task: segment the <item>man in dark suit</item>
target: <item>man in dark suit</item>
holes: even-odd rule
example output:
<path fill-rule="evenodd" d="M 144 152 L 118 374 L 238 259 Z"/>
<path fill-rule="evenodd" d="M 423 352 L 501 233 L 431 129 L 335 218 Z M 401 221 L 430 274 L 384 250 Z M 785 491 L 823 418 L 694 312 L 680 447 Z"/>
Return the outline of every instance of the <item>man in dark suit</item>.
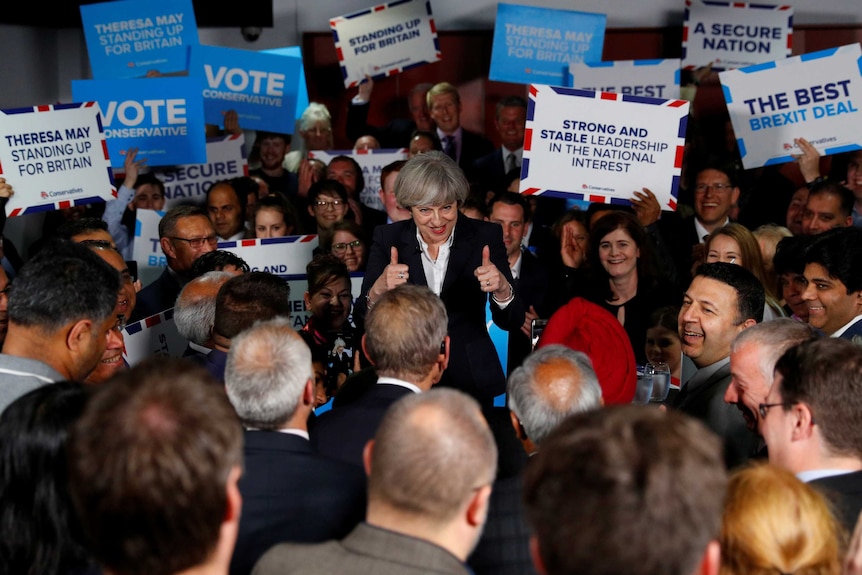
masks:
<path fill-rule="evenodd" d="M 357 96 L 354 97 L 348 107 L 346 129 L 348 138 L 354 142 L 364 135 L 370 135 L 375 137 L 383 148 L 404 148 L 408 147 L 411 135 L 415 130 L 434 131 L 434 124 L 429 115 L 426 93 L 433 86 L 428 83 L 418 84 L 412 88 L 408 94 L 407 100 L 411 119 L 395 118 L 385 126 L 380 127 L 369 125 L 367 121 L 374 82 L 368 77 L 359 87 Z"/>
<path fill-rule="evenodd" d="M 136 307 L 128 321 L 135 322 L 174 307 L 177 296 L 189 279 L 189 271 L 193 262 L 202 255 L 216 249 L 217 235 L 206 211 L 201 208 L 193 206 L 178 206 L 169 210 L 159 222 L 159 242 L 167 261 L 167 267 L 158 278 L 139 292 Z"/>
<path fill-rule="evenodd" d="M 317 418 L 312 435 L 312 441 L 321 455 L 362 466 L 362 450 L 375 433 L 388 407 L 404 395 L 427 391 L 439 380 L 448 364 L 449 350 L 449 339 L 447 335 L 447 313 L 442 301 L 426 287 L 403 285 L 388 292 L 377 301 L 365 320 L 366 332 L 361 341 L 362 348 L 377 372 L 376 384 L 367 380 L 365 373 L 344 383 L 345 395 L 338 394 L 331 410 Z M 356 385 L 365 386 L 361 393 L 355 390 Z"/>
<path fill-rule="evenodd" d="M 629 405 L 587 411 L 564 420 L 546 439 L 524 474 L 524 500 L 533 535 L 531 542 L 535 567 L 544 575 L 600 575 L 604 574 L 651 575 L 659 573 L 706 575 L 718 573 L 721 553 L 718 540 L 727 483 L 720 455 L 720 443 L 701 423 L 675 413 Z"/>
<path fill-rule="evenodd" d="M 273 545 L 283 542 L 320 542 L 345 536 L 365 517 L 365 477 L 359 468 L 318 456 L 312 451 L 306 423 L 314 405 L 314 381 L 311 352 L 285 317 L 257 324 L 236 338 L 231 346 L 225 378 L 227 394 L 244 428 L 244 473 L 238 485 L 244 501 L 237 542 L 229 570 L 232 575 L 248 574 L 258 559 Z"/>
<path fill-rule="evenodd" d="M 586 355 L 560 345 L 551 345 L 538 350 L 529 356 L 509 377 L 507 388 L 512 425 L 527 455 L 533 456 L 554 428 L 571 415 L 600 407 L 602 403 L 602 392 L 590 360 Z M 520 476 L 497 479 L 494 485 L 486 525 L 482 537 L 468 562 L 477 575 L 517 575 L 534 573 L 529 550 L 529 535 L 522 500 L 522 481 Z"/>
<path fill-rule="evenodd" d="M 221 286 L 235 275 L 231 273 L 222 271 L 213 271 L 204 274 L 192 280 L 183 288 L 178 297 L 174 309 L 174 320 L 178 333 L 189 342 L 182 357 L 194 357 L 199 360 L 210 353 L 213 347 L 212 336 L 212 331 L 215 315 L 216 297 Z"/>
<path fill-rule="evenodd" d="M 804 253 L 804 274 L 807 284 L 801 298 L 808 306 L 808 323 L 828 336 L 862 342 L 862 229 L 849 227 L 830 230 L 813 239 Z"/>
<path fill-rule="evenodd" d="M 508 335 L 508 374 L 513 371 L 531 351 L 531 329 L 532 321 L 541 317 L 548 318 L 550 310 L 544 307 L 548 285 L 548 272 L 540 261 L 529 251 L 522 249 L 522 240 L 530 218 L 529 206 L 522 195 L 509 192 L 504 192 L 494 196 L 489 205 L 489 221 L 501 225 L 503 232 L 503 239 L 506 249 L 508 264 L 514 280 L 513 286 L 524 303 L 525 310 L 525 321 L 520 330 L 511 330 Z"/>
<path fill-rule="evenodd" d="M 729 218 L 732 207 L 739 201 L 740 190 L 736 183 L 736 173 L 731 167 L 715 165 L 701 170 L 696 175 L 694 206 L 694 215 L 684 218 L 679 218 L 676 213 L 664 212 L 659 220 L 647 228 L 657 256 L 667 270 L 668 280 L 684 289 L 691 279 L 691 267 L 696 260 L 706 260 L 701 250 L 706 238 L 714 231 L 731 222 Z M 676 269 L 669 269 L 671 265 Z"/>
<path fill-rule="evenodd" d="M 339 573 L 373 573 L 379 575 L 467 575 L 471 573 L 464 562 L 480 536 L 495 474 L 497 452 L 492 435 L 475 400 L 455 390 L 439 389 L 420 394 L 409 394 L 394 404 L 387 413 L 374 439 L 364 449 L 363 460 L 369 479 L 367 519 L 342 540 L 316 545 L 281 544 L 268 551 L 255 566 L 254 575 L 329 575 Z"/>
<path fill-rule="evenodd" d="M 527 103 L 523 98 L 516 96 L 510 96 L 501 100 L 496 107 L 495 125 L 501 142 L 501 147 L 476 160 L 473 165 L 473 178 L 483 186 L 483 191 L 492 190 L 496 192 L 504 191 L 507 185 L 506 176 L 513 170 L 520 168 L 522 162 L 523 146 L 526 122 Z"/>
<path fill-rule="evenodd" d="M 474 162 L 481 157 L 493 151 L 493 144 L 483 136 L 463 129 L 460 122 L 461 108 L 460 96 L 456 87 L 444 81 L 433 86 L 427 93 L 427 101 L 431 117 L 437 125 L 437 134 L 443 147 L 443 151 L 459 165 L 468 177 L 472 176 Z"/>
<path fill-rule="evenodd" d="M 770 463 L 785 468 L 823 492 L 832 502 L 838 518 L 850 534 L 862 509 L 862 427 L 858 424 L 862 416 L 862 348 L 852 342 L 835 338 L 820 338 L 789 349 L 776 363 L 774 384 L 760 410 L 762 416 L 760 430 L 767 444 Z"/>
<path fill-rule="evenodd" d="M 741 412 L 732 405 L 724 402 L 725 393 L 731 381 L 730 360 L 730 344 L 739 332 L 762 321 L 765 296 L 763 286 L 752 274 L 740 266 L 726 263 L 712 263 L 701 266 L 684 296 L 678 321 L 683 353 L 690 358 L 698 369 L 682 386 L 680 392 L 672 401 L 672 407 L 702 421 L 724 440 L 727 467 L 735 467 L 748 459 L 755 446 L 755 437 L 749 432 Z"/>

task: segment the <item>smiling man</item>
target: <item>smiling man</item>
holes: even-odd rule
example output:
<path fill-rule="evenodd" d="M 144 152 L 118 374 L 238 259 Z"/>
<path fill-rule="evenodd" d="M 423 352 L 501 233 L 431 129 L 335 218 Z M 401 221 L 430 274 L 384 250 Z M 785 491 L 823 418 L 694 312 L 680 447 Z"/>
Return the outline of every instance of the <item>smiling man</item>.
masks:
<path fill-rule="evenodd" d="M 787 318 L 781 318 L 758 324 L 739 333 L 731 344 L 730 363 L 731 382 L 724 395 L 724 401 L 737 407 L 742 414 L 749 430 L 754 433 L 758 433 L 759 412 L 758 405 L 765 402 L 773 383 L 774 365 L 783 353 L 792 347 L 815 337 L 815 331 L 807 324 Z"/>
<path fill-rule="evenodd" d="M 442 82 L 432 87 L 427 94 L 427 101 L 431 119 L 437 124 L 437 134 L 443 147 L 443 151 L 458 164 L 467 175 L 471 175 L 473 164 L 477 159 L 489 153 L 494 149 L 490 141 L 480 135 L 464 129 L 460 122 L 462 107 L 459 92 L 454 86 L 446 82 Z"/>
<path fill-rule="evenodd" d="M 245 234 L 246 211 L 245 200 L 230 181 L 223 180 L 213 184 L 206 192 L 206 203 L 208 213 L 220 241 L 236 241 L 242 239 Z"/>
<path fill-rule="evenodd" d="M 804 275 L 808 283 L 801 297 L 808 307 L 808 322 L 828 336 L 854 340 L 862 339 L 862 277 L 862 230 L 853 227 L 832 230 L 823 234 L 811 243 L 804 255 L 805 268 Z"/>
<path fill-rule="evenodd" d="M 527 103 L 523 98 L 516 96 L 509 96 L 497 103 L 495 124 L 500 142 L 501 147 L 475 161 L 473 167 L 476 179 L 483 187 L 485 191 L 491 190 L 499 191 L 505 188 L 507 181 L 506 175 L 511 171 L 520 167 L 522 162 L 524 137 L 526 124 Z"/>
<path fill-rule="evenodd" d="M 762 320 L 765 296 L 763 287 L 752 274 L 740 266 L 724 263 L 714 263 L 701 266 L 685 294 L 678 321 L 683 353 L 691 359 L 699 370 L 685 382 L 671 406 L 701 420 L 725 441 L 725 461 L 728 467 L 733 467 L 747 460 L 754 448 L 754 440 L 740 411 L 724 402 L 725 393 L 731 382 L 730 353 L 731 343 L 737 334 Z"/>

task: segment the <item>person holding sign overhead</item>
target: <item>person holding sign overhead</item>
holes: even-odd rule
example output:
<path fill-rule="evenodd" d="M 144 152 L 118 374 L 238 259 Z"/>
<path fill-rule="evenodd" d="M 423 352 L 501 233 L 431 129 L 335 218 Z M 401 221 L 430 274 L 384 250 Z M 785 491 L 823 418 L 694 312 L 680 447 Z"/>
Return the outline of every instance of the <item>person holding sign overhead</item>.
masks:
<path fill-rule="evenodd" d="M 488 301 L 494 322 L 504 330 L 519 330 L 525 319 L 524 304 L 515 292 L 499 225 L 465 218 L 457 209 L 468 193 L 468 181 L 453 160 L 441 152 L 429 152 L 409 160 L 399 174 L 394 188 L 398 203 L 412 213 L 411 219 L 376 228 L 361 293 L 355 305 L 355 316 L 361 319 L 384 293 L 403 283 L 425 285 L 442 298 L 449 315 L 449 335 L 452 340 L 450 366 L 440 384 L 463 389 L 489 406 L 494 396 L 505 392 L 505 378 L 485 324 L 485 306 Z"/>

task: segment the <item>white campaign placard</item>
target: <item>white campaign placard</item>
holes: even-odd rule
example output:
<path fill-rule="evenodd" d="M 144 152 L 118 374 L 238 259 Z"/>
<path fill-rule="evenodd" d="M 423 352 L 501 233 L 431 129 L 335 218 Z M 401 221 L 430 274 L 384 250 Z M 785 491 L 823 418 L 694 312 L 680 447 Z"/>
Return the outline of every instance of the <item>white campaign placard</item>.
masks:
<path fill-rule="evenodd" d="M 572 87 L 583 90 L 603 92 L 611 92 L 629 95 L 655 98 L 676 99 L 680 98 L 680 59 L 660 59 L 658 60 L 638 60 L 571 63 L 569 69 L 572 80 Z"/>
<path fill-rule="evenodd" d="M 117 191 L 113 184 L 105 136 L 99 116 L 99 109 L 93 101 L 88 103 L 33 107 L 0 111 L 0 173 L 16 192 L 6 204 L 6 215 L 14 216 L 116 199 Z"/>
<path fill-rule="evenodd" d="M 124 333 L 125 352 L 124 356 L 129 365 L 133 366 L 154 355 L 160 355 L 174 357 L 182 357 L 188 343 L 178 332 L 173 319 L 173 308 L 126 326 Z"/>
<path fill-rule="evenodd" d="M 247 161 L 243 153 L 244 137 L 240 135 L 232 135 L 221 138 L 208 139 L 206 146 L 207 164 L 191 164 L 154 169 L 153 174 L 165 184 L 165 208 L 168 209 L 177 205 L 191 202 L 204 204 L 206 190 L 215 182 L 249 175 Z"/>
<path fill-rule="evenodd" d="M 805 138 L 824 156 L 862 148 L 862 102 L 862 50 L 858 43 L 750 67 L 723 72 L 719 74 L 742 161 L 745 169 L 794 161 L 791 154 L 800 153 L 793 138 Z"/>
<path fill-rule="evenodd" d="M 683 31 L 682 54 L 682 65 L 688 69 L 711 65 L 717 70 L 727 70 L 776 60 L 791 56 L 793 7 L 789 5 L 770 5 L 754 3 L 686 0 Z"/>
<path fill-rule="evenodd" d="M 410 68 L 442 60 L 438 40 L 429 0 L 397 0 L 331 19 L 330 23 L 344 83 L 347 88 L 355 87 L 368 75 L 376 79 L 396 74 Z"/>
<path fill-rule="evenodd" d="M 158 225 L 165 212 L 153 210 L 140 209 L 136 211 L 136 224 L 133 242 L 133 257 L 138 265 L 138 277 L 144 286 L 155 280 L 167 265 L 167 261 L 159 242 Z"/>
<path fill-rule="evenodd" d="M 594 92 L 541 85 L 530 85 L 520 190 L 524 194 L 545 195 L 597 202 L 627 204 L 635 191 L 646 187 L 653 191 L 663 209 L 675 210 L 686 128 L 689 103 L 682 100 L 663 100 L 603 92 Z"/>
<path fill-rule="evenodd" d="M 408 151 L 404 148 L 398 149 L 354 150 L 343 150 L 313 151 L 309 152 L 309 157 L 318 159 L 328 165 L 336 156 L 348 156 L 356 160 L 362 170 L 364 182 L 364 187 L 359 199 L 361 203 L 371 208 L 383 211 L 385 209 L 378 194 L 381 187 L 380 176 L 383 168 L 393 162 L 407 159 Z"/>

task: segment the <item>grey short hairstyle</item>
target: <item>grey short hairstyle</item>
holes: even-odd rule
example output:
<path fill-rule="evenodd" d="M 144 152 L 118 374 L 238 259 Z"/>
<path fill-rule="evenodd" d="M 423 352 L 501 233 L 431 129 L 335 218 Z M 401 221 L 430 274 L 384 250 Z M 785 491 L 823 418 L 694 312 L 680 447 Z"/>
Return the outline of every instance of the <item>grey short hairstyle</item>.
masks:
<path fill-rule="evenodd" d="M 461 203 L 466 199 L 469 189 L 469 184 L 461 168 L 451 158 L 438 150 L 419 155 L 409 160 L 400 171 L 395 181 L 395 196 L 398 203 L 407 209 L 417 206 L 440 205 L 454 202 Z"/>
<path fill-rule="evenodd" d="M 369 506 L 381 503 L 401 512 L 434 523 L 444 523 L 451 520 L 477 487 L 490 484 L 495 480 L 497 461 L 496 444 L 477 402 L 468 395 L 453 389 L 436 389 L 422 394 L 408 394 L 390 407 L 376 433 L 369 479 Z"/>
<path fill-rule="evenodd" d="M 295 413 L 306 382 L 313 380 L 312 361 L 310 349 L 292 327 L 291 322 L 284 317 L 258 323 L 232 340 L 225 371 L 225 382 L 228 398 L 244 426 L 267 430 L 279 429 Z"/>
<path fill-rule="evenodd" d="M 775 365 L 779 358 L 789 349 L 803 342 L 816 339 L 817 335 L 813 328 L 808 324 L 786 318 L 777 319 L 757 324 L 740 332 L 731 343 L 731 353 L 735 353 L 744 346 L 750 344 L 758 346 L 759 364 L 759 370 L 766 381 L 772 382 Z"/>
<path fill-rule="evenodd" d="M 507 382 L 508 405 L 510 410 L 518 417 L 527 435 L 536 445 L 540 445 L 551 432 L 555 428 L 570 415 L 600 407 L 602 392 L 590 358 L 585 354 L 560 345 L 549 345 L 535 351 L 524 360 L 523 364 L 513 371 Z M 564 390 L 555 389 L 553 395 L 547 391 L 541 370 L 554 364 L 570 369 L 569 389 Z"/>
<path fill-rule="evenodd" d="M 325 122 L 331 128 L 331 115 L 326 106 L 323 104 L 316 102 L 311 102 L 303 112 L 299 120 L 299 124 L 300 130 L 306 131 L 310 129 L 319 121 Z"/>
<path fill-rule="evenodd" d="M 197 294 L 192 294 L 195 286 L 201 284 L 219 286 L 233 277 L 232 273 L 220 271 L 208 272 L 189 282 L 180 293 L 176 301 L 174 309 L 174 321 L 180 335 L 189 341 L 202 346 L 209 340 L 214 322 L 217 289 L 213 292 L 212 297 L 202 297 Z"/>
<path fill-rule="evenodd" d="M 442 300 L 425 286 L 403 284 L 387 292 L 377 300 L 368 314 L 365 323 L 367 352 L 378 374 L 411 381 L 421 380 L 427 375 L 439 356 L 442 343 L 447 335 L 448 315 Z"/>
<path fill-rule="evenodd" d="M 195 216 L 201 216 L 209 220 L 209 215 L 202 207 L 189 205 L 180 205 L 169 209 L 159 222 L 158 228 L 159 238 L 171 237 L 175 234 L 177 224 L 180 219 Z"/>

